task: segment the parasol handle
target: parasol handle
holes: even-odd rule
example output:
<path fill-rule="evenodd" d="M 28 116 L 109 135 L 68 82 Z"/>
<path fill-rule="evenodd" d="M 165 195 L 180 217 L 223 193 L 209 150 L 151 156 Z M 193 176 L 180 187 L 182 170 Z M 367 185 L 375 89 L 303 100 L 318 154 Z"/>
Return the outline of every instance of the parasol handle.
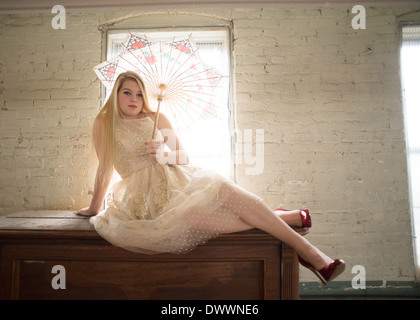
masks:
<path fill-rule="evenodd" d="M 160 95 L 158 98 L 158 105 L 155 119 L 153 131 L 152 136 L 152 140 L 155 140 L 156 138 L 156 133 L 157 127 L 159 116 L 160 108 L 160 104 L 162 100 L 162 98 Z"/>
<path fill-rule="evenodd" d="M 163 91 L 167 89 L 167 86 L 164 84 L 162 83 L 158 85 L 158 87 L 160 90 L 160 94 L 157 96 L 158 104 L 156 115 L 155 119 L 153 132 L 152 135 L 152 140 L 155 140 L 156 136 L 157 126 L 159 117 L 160 107 L 161 102 L 163 98 Z"/>

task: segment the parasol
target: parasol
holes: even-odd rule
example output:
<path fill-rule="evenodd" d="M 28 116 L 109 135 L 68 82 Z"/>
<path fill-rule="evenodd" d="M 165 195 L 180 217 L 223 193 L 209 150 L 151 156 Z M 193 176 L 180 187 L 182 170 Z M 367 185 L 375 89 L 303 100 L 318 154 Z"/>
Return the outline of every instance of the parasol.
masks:
<path fill-rule="evenodd" d="M 97 65 L 94 69 L 99 79 L 110 92 L 119 74 L 128 71 L 133 71 L 139 74 L 144 81 L 150 105 L 156 114 L 152 139 L 156 138 L 156 129 L 160 112 L 164 109 L 165 113 L 170 119 L 177 131 L 182 133 L 187 128 L 186 124 L 195 122 L 210 117 L 217 117 L 217 109 L 213 101 L 215 89 L 219 87 L 223 74 L 214 68 L 207 65 L 200 60 L 197 47 L 191 37 L 177 39 L 167 42 L 149 40 L 145 35 L 130 33 L 130 37 L 124 46 L 123 52 L 116 57 Z"/>

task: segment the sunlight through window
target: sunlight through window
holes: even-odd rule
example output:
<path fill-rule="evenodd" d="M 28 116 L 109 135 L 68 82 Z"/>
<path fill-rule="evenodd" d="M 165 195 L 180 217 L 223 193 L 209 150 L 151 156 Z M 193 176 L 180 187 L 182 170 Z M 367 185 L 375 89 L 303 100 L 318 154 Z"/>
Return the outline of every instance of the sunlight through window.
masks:
<path fill-rule="evenodd" d="M 417 26 L 411 25 L 402 27 L 401 67 L 402 81 L 402 87 L 404 103 L 405 123 L 407 150 L 407 155 L 409 178 L 413 236 L 413 243 L 415 251 L 416 267 L 416 271 L 417 279 L 420 279 L 420 197 L 420 128 L 419 124 L 420 118 L 420 92 L 419 88 L 420 78 L 420 25 Z"/>

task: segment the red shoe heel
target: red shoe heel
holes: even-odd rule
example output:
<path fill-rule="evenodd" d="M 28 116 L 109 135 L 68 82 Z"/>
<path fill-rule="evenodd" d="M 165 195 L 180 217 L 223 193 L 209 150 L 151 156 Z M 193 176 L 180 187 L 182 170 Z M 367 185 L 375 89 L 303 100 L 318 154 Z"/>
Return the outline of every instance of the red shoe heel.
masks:
<path fill-rule="evenodd" d="M 308 209 L 302 209 L 301 211 L 300 209 L 300 213 L 302 224 L 301 228 L 311 228 L 312 224 L 311 221 L 311 217 L 310 213 Z M 290 211 L 292 210 L 281 209 L 283 208 L 279 208 L 275 210 L 284 211 Z"/>
<path fill-rule="evenodd" d="M 327 285 L 327 283 L 338 276 L 345 271 L 345 263 L 343 260 L 339 259 L 334 260 L 334 261 L 327 266 L 323 268 L 320 270 L 314 269 L 316 268 L 311 264 L 302 258 L 298 255 L 298 259 L 301 264 L 305 267 L 312 271 L 321 281 L 324 285 Z"/>

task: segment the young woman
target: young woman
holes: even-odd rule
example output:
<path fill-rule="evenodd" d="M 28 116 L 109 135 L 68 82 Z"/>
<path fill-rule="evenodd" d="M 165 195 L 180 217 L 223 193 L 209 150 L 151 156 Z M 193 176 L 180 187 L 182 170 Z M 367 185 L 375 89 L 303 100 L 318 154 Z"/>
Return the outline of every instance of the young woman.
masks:
<path fill-rule="evenodd" d="M 93 198 L 89 207 L 79 210 L 78 215 L 92 216 L 91 221 L 100 235 L 112 244 L 132 251 L 150 254 L 166 252 L 177 253 L 185 253 L 219 234 L 236 232 L 257 228 L 265 231 L 294 248 L 302 264 L 312 270 L 324 284 L 344 271 L 345 265 L 343 261 L 338 259 L 334 260 L 320 251 L 292 229 L 289 225 L 311 227 L 309 210 L 285 211 L 281 209 L 273 211 L 257 196 L 247 191 L 230 181 L 213 172 L 188 165 L 188 156 L 177 136 L 173 132 L 171 124 L 163 114 L 159 115 L 157 139 L 151 140 L 155 115 L 149 106 L 143 81 L 135 72 L 125 72 L 118 77 L 108 100 L 95 119 L 93 127 L 93 140 L 99 163 L 96 176 Z M 107 200 L 108 209 L 100 212 L 102 204 L 109 186 L 114 167 L 123 179 L 113 186 Z"/>

